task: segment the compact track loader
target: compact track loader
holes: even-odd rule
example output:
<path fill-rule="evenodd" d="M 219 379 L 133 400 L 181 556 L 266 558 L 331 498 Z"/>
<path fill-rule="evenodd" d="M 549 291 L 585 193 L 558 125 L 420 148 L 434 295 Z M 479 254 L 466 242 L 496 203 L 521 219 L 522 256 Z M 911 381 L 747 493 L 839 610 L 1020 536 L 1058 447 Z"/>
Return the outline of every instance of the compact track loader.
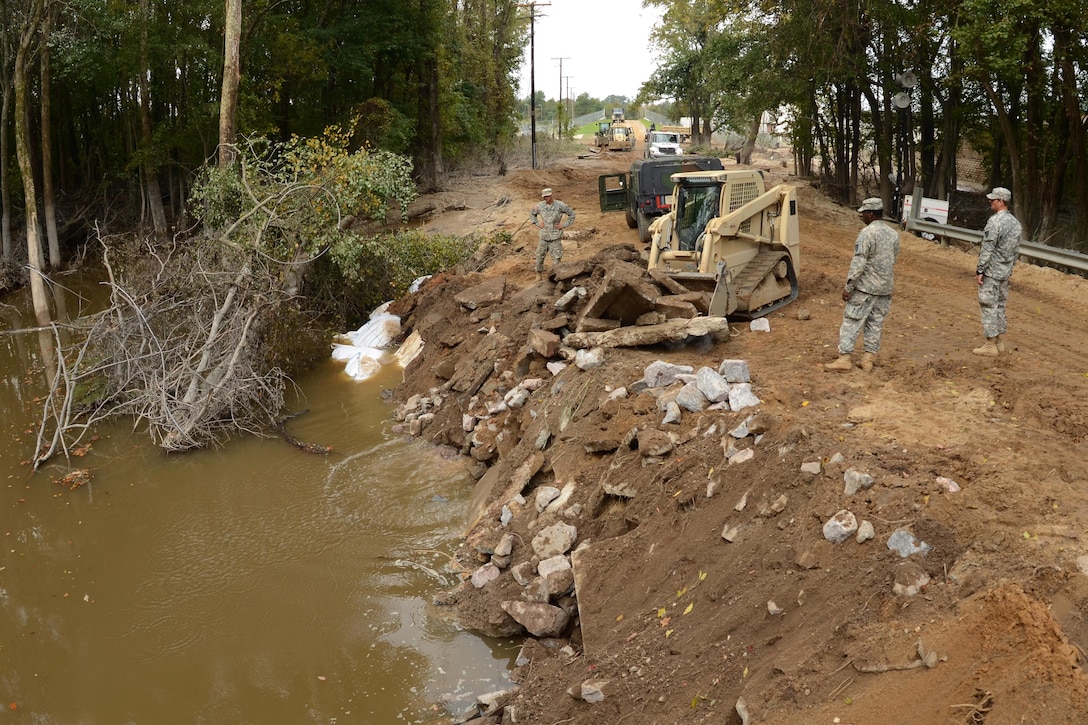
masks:
<path fill-rule="evenodd" d="M 693 292 L 704 292 L 709 296 L 708 315 L 751 320 L 763 316 L 786 305 L 798 296 L 797 276 L 800 264 L 797 199 L 795 187 L 782 184 L 766 191 L 762 174 L 756 170 L 723 170 L 673 174 L 674 189 L 672 210 L 650 225 L 651 242 L 648 269 L 660 272 Z"/>

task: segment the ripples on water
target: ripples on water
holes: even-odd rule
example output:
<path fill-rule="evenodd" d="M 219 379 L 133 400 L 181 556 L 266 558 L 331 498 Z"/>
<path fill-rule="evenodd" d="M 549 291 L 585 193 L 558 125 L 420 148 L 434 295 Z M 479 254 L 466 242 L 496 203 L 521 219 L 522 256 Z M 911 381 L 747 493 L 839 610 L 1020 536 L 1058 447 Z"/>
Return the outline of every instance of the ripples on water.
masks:
<path fill-rule="evenodd" d="M 296 438 L 335 447 L 329 457 L 304 453 L 279 440 L 238 440 L 220 449 L 170 457 L 148 447 L 146 440 L 123 429 L 108 430 L 87 458 L 73 461 L 74 467 L 90 467 L 96 476 L 90 485 L 71 492 L 49 482 L 68 470 L 60 463 L 31 477 L 17 462 L 30 456 L 33 401 L 26 388 L 25 359 L 10 338 L 2 341 L 0 396 L 5 409 L 1 535 L 6 545 L 0 554 L 0 698 L 36 723 L 355 723 L 422 722 L 443 699 L 462 705 L 475 694 L 504 688 L 515 644 L 483 641 L 428 613 L 427 599 L 458 579 L 445 568 L 458 540 L 472 486 L 458 463 L 445 461 L 429 449 L 389 436 L 380 387 L 396 385 L 400 370 L 390 369 L 374 380 L 355 384 L 332 364 L 302 383 L 311 412 L 288 423 Z"/>

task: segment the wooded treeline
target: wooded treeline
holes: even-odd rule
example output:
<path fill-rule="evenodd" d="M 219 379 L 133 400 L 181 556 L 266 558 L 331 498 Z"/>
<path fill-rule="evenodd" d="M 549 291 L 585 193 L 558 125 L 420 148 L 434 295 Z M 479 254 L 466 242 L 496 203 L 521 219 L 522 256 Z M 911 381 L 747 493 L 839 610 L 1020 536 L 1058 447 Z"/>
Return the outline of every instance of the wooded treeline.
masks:
<path fill-rule="evenodd" d="M 899 176 L 906 194 L 918 183 L 928 196 L 944 198 L 958 183 L 956 156 L 964 141 L 985 158 L 991 184 L 1011 187 L 1017 216 L 1032 240 L 1072 245 L 1088 237 L 1088 15 L 1081 0 L 956 0 L 950 3 L 933 0 L 785 0 L 775 3 L 704 0 L 645 0 L 663 13 L 652 38 L 663 59 L 657 73 L 643 85 L 638 101 L 671 96 L 698 127 L 696 142 L 706 142 L 713 127 L 726 126 L 755 138 L 761 111 L 787 109 L 799 173 L 818 176 L 825 191 L 844 203 L 856 203 L 858 194 L 876 188 L 888 204 Z M 916 74 L 918 85 L 907 89 L 900 81 L 907 70 Z M 897 94 L 905 93 L 910 106 L 900 109 L 894 102 Z"/>
<path fill-rule="evenodd" d="M 0 5 L 0 176 L 2 182 L 4 260 L 31 255 L 20 232 L 24 225 L 32 239 L 40 233 L 48 256 L 38 269 L 61 266 L 65 237 L 86 238 L 89 219 L 99 220 L 108 233 L 136 221 L 160 238 L 187 224 L 185 206 L 193 171 L 217 158 L 227 7 L 241 8 L 241 0 L 1 0 Z M 238 34 L 238 92 L 234 130 L 243 137 L 258 134 L 277 140 L 320 135 L 327 126 L 358 120 L 354 142 L 413 156 L 420 187 L 428 188 L 446 166 L 471 156 L 495 155 L 514 133 L 515 79 L 529 18 L 510 0 L 255 0 L 244 2 Z M 37 207 L 38 214 L 24 214 L 28 205 Z"/>

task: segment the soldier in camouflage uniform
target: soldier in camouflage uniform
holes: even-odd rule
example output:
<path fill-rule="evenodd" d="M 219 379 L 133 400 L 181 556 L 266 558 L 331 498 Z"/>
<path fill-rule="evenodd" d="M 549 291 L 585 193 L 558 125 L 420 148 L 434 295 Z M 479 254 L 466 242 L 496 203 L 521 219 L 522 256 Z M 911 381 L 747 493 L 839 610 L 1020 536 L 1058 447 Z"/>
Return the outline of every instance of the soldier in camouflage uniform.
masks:
<path fill-rule="evenodd" d="M 561 240 L 562 230 L 572 225 L 575 219 L 575 212 L 566 204 L 561 201 L 553 199 L 553 190 L 545 187 L 541 194 L 543 200 L 536 205 L 530 214 L 530 221 L 540 229 L 535 268 L 538 279 L 543 279 L 544 258 L 550 252 L 554 266 L 560 263 L 563 253 Z M 565 223 L 560 223 L 564 214 L 566 218 Z"/>
<path fill-rule="evenodd" d="M 972 350 L 973 354 L 995 357 L 1006 349 L 1002 337 L 1006 330 L 1006 306 L 1009 282 L 1017 257 L 1022 234 L 1021 225 L 1008 209 L 1012 194 L 1006 187 L 995 187 L 987 197 L 994 213 L 985 225 L 976 272 L 981 318 L 985 341 L 981 347 Z"/>
<path fill-rule="evenodd" d="M 864 353 L 858 367 L 867 372 L 872 370 L 874 357 L 879 350 L 884 320 L 890 309 L 894 278 L 894 266 L 900 247 L 898 233 L 882 221 L 882 200 L 878 198 L 867 198 L 858 209 L 866 225 L 857 237 L 846 283 L 841 296 L 846 305 L 840 330 L 837 359 L 823 366 L 828 371 L 849 371 L 852 367 L 852 355 L 858 334 L 863 330 Z"/>

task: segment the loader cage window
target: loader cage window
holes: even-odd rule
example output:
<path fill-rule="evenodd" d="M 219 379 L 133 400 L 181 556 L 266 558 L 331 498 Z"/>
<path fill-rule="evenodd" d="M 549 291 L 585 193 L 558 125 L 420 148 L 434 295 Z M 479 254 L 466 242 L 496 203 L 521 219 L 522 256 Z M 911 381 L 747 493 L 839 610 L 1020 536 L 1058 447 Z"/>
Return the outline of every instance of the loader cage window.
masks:
<path fill-rule="evenodd" d="M 677 232 L 679 240 L 678 247 L 680 251 L 694 251 L 699 238 L 709 221 L 718 216 L 721 190 L 718 184 L 682 186 L 679 190 L 679 197 L 676 201 L 677 207 Z"/>

